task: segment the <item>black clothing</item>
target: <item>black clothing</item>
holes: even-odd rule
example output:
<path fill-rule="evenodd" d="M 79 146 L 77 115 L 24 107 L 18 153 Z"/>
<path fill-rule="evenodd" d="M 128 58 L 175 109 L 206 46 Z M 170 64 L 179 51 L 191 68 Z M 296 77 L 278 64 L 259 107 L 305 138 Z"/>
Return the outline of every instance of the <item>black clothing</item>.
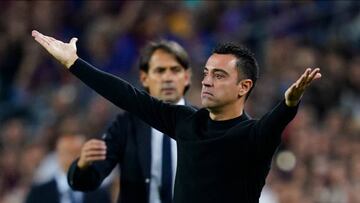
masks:
<path fill-rule="evenodd" d="M 149 197 L 151 170 L 151 127 L 138 118 L 127 112 L 125 112 L 118 115 L 115 120 L 107 130 L 102 137 L 107 147 L 107 153 L 105 161 L 96 161 L 85 170 L 80 170 L 77 166 L 77 160 L 74 161 L 70 167 L 68 173 L 68 181 L 71 188 L 75 190 L 86 191 L 94 190 L 100 186 L 102 182 L 119 163 L 120 167 L 120 183 L 121 187 L 118 199 L 118 203 L 148 203 Z"/>
<path fill-rule="evenodd" d="M 177 106 L 162 102 L 150 96 L 144 91 L 139 91 L 126 82 L 120 79 L 96 69 L 79 58 L 70 69 L 72 73 L 93 89 L 116 105 L 134 114 L 155 128 L 175 139 L 178 147 L 178 161 L 174 195 L 174 203 L 245 202 L 258 202 L 262 188 L 265 183 L 265 179 L 269 171 L 272 157 L 281 140 L 281 132 L 297 113 L 297 107 L 293 108 L 287 107 L 283 101 L 259 120 L 249 119 L 244 112 L 240 117 L 226 121 L 212 121 L 209 116 L 209 112 L 205 109 L 196 110 L 186 106 Z"/>
<path fill-rule="evenodd" d="M 162 145 L 162 159 L 161 180 L 161 184 L 160 195 L 161 203 L 171 203 L 172 201 L 172 181 L 173 177 L 172 172 L 172 163 L 171 156 L 172 158 L 171 149 L 171 141 L 169 136 L 165 135 L 163 136 Z"/>
<path fill-rule="evenodd" d="M 26 198 L 26 203 L 61 203 L 61 195 L 58 188 L 57 183 L 55 179 L 51 179 L 51 180 L 45 183 L 37 185 L 33 185 L 30 190 Z M 82 203 L 109 203 L 111 202 L 110 195 L 106 190 L 102 189 L 98 189 L 98 190 L 92 192 L 84 193 Z"/>

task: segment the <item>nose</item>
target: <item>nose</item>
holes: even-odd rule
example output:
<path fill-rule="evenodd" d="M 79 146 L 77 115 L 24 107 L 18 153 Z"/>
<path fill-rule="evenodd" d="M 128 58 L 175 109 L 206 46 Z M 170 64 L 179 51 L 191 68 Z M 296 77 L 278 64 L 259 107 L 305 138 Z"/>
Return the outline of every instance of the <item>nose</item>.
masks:
<path fill-rule="evenodd" d="M 209 87 L 213 85 L 213 82 L 211 78 L 212 77 L 206 76 L 205 75 L 202 81 L 202 85 L 205 86 Z"/>
<path fill-rule="evenodd" d="M 166 70 L 163 75 L 163 77 L 162 77 L 165 82 L 172 82 L 174 78 L 173 79 L 173 75 L 171 71 L 170 70 Z"/>

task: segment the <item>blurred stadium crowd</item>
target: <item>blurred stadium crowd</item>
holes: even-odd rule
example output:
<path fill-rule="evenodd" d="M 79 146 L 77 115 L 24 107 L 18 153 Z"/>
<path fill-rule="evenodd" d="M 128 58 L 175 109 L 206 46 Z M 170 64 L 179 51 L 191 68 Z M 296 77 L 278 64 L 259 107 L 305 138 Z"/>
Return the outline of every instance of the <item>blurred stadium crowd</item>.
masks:
<path fill-rule="evenodd" d="M 357 1 L 229 1 L 146 1 L 74 1 L 0 1 L 0 203 L 23 202 L 31 184 L 45 180 L 49 173 L 41 166 L 45 160 L 54 159 L 54 142 L 60 133 L 80 133 L 89 137 L 99 137 L 117 112 L 121 111 L 89 89 L 65 70 L 33 41 L 30 33 L 33 28 L 45 34 L 67 41 L 75 36 L 79 38 L 78 45 L 78 55 L 104 70 L 119 75 L 138 87 L 137 56 L 141 47 L 148 41 L 163 38 L 175 40 L 184 46 L 191 57 L 193 77 L 191 89 L 186 98 L 193 104 L 200 105 L 199 96 L 202 68 L 214 45 L 219 42 L 232 41 L 244 44 L 254 51 L 261 67 L 260 79 L 245 108 L 252 117 L 260 117 L 282 97 L 285 90 L 306 67 L 321 67 L 323 78 L 315 83 L 305 95 L 297 116 L 284 133 L 284 141 L 276 156 L 261 199 L 261 203 L 360 203 L 360 6 Z"/>

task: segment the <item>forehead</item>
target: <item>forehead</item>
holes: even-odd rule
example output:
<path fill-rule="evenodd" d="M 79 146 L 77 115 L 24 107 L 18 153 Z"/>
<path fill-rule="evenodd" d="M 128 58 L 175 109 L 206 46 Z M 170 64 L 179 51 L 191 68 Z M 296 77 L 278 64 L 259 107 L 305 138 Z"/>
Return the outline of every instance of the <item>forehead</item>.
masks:
<path fill-rule="evenodd" d="M 236 71 L 236 65 L 237 59 L 234 55 L 230 54 L 212 54 L 207 61 L 205 66 L 209 71 L 213 69 L 221 69 L 228 72 L 235 71 Z"/>
<path fill-rule="evenodd" d="M 149 68 L 162 67 L 166 67 L 181 66 L 181 64 L 179 63 L 174 55 L 166 51 L 161 49 L 158 49 L 154 51 L 150 58 L 149 63 Z"/>

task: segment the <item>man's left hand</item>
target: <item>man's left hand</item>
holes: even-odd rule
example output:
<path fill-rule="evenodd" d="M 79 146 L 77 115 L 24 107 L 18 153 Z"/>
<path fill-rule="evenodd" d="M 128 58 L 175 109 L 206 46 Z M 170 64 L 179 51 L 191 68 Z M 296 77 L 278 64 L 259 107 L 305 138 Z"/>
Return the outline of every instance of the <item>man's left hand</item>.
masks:
<path fill-rule="evenodd" d="M 307 68 L 300 78 L 287 89 L 285 93 L 285 101 L 287 106 L 292 107 L 297 105 L 302 97 L 303 94 L 305 90 L 312 82 L 313 81 L 317 79 L 320 79 L 321 77 L 320 69 L 316 67 L 313 71 L 311 68 Z"/>

